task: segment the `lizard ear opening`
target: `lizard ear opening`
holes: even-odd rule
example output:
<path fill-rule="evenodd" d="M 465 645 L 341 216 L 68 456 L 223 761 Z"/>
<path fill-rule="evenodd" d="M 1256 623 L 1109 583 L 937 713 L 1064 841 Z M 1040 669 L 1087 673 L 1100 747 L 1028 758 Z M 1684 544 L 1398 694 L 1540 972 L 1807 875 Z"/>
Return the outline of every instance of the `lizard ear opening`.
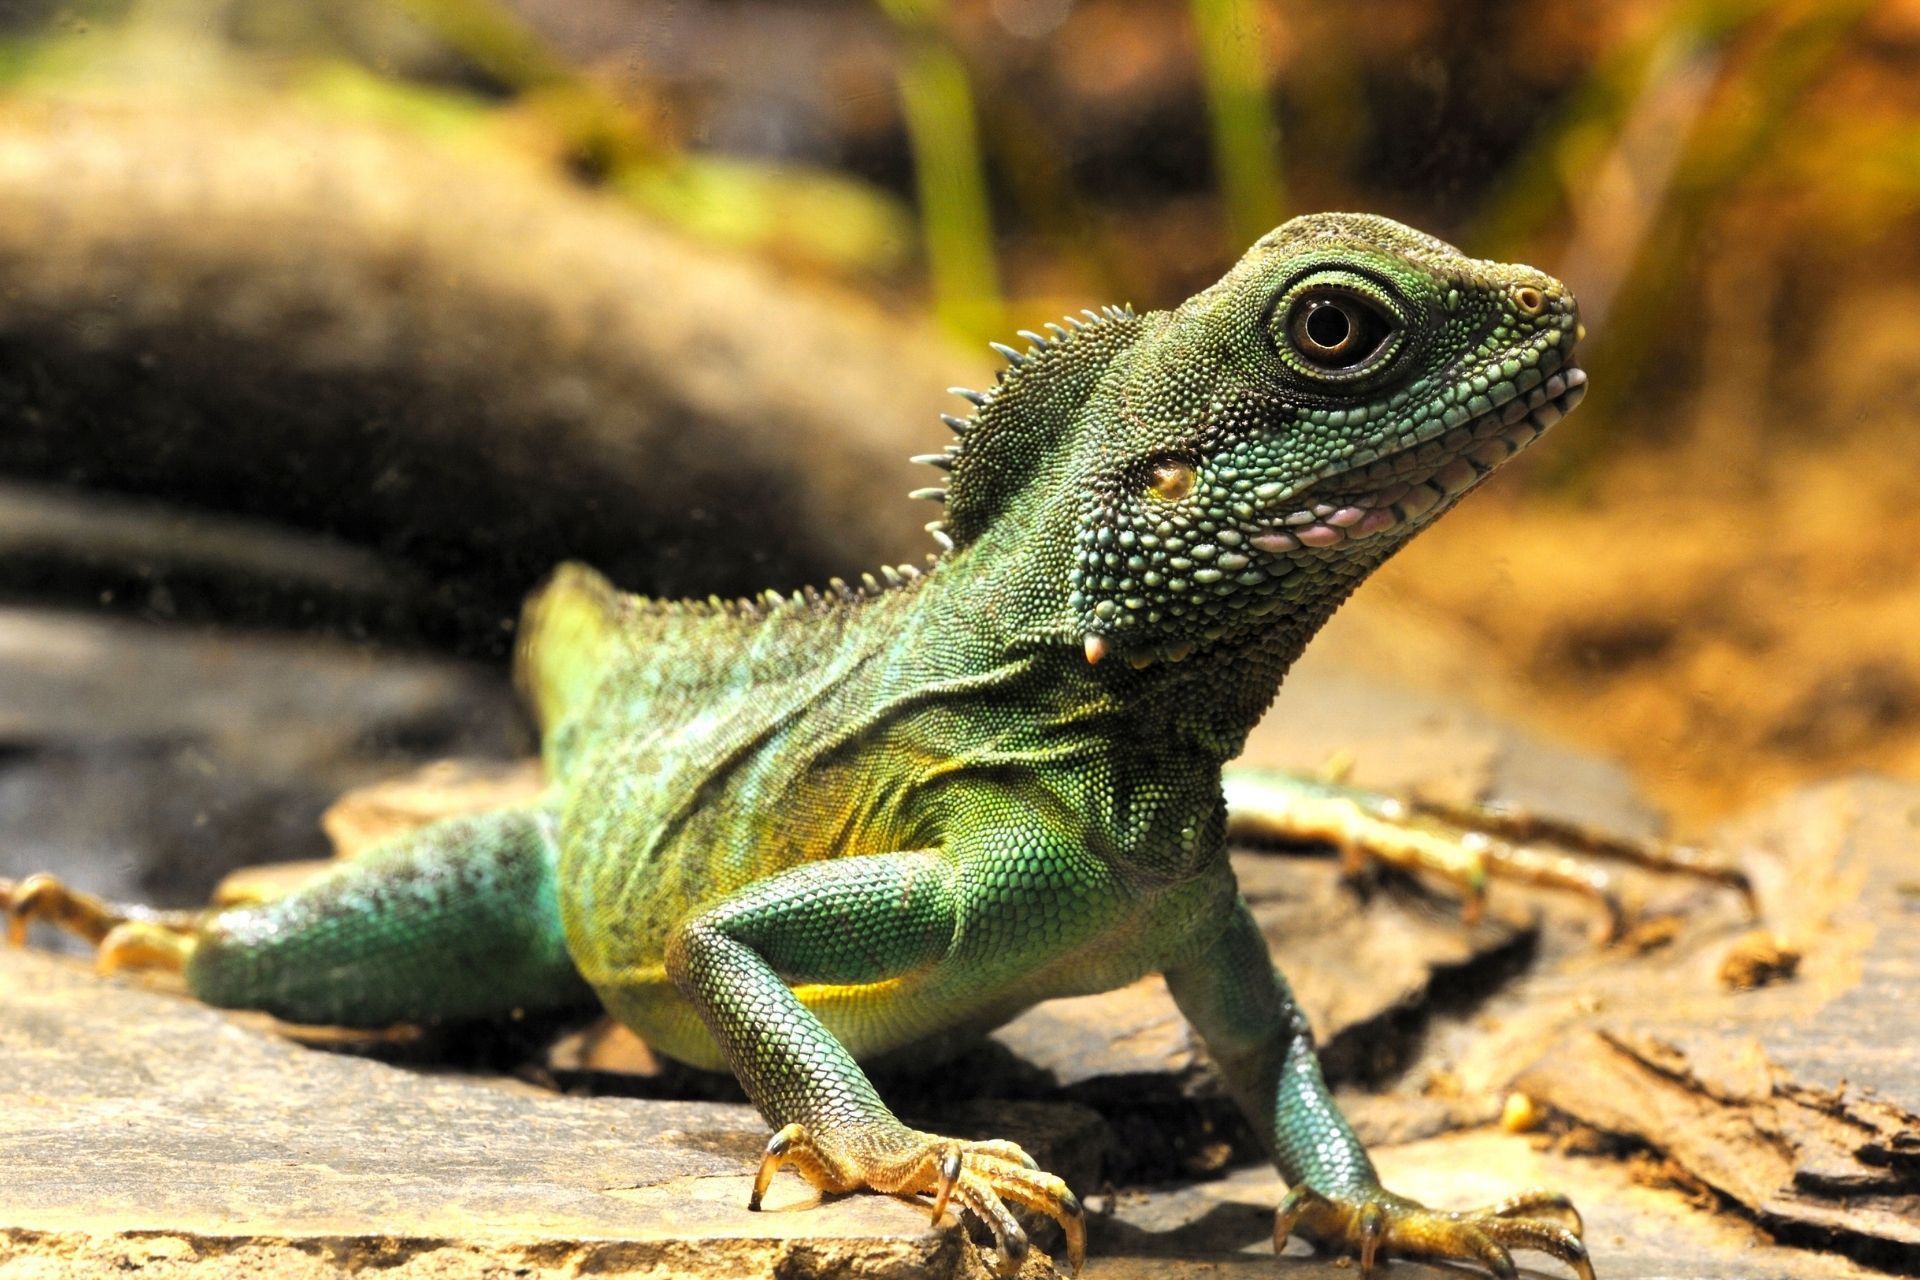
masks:
<path fill-rule="evenodd" d="M 1148 491 L 1155 498 L 1163 502 L 1177 502 L 1188 496 L 1194 488 L 1197 476 L 1194 466 L 1184 458 L 1166 454 L 1153 460 L 1148 471 Z"/>

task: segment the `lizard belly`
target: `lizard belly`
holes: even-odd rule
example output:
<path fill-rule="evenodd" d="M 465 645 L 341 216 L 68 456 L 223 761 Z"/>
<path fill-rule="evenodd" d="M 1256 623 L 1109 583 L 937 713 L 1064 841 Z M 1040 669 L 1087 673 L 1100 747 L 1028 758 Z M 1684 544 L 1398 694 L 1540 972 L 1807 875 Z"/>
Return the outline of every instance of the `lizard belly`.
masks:
<path fill-rule="evenodd" d="M 800 984 L 792 988 L 799 999 L 857 1059 L 865 1061 L 925 1041 L 960 1024 L 983 1031 L 1000 1024 L 1030 1004 L 1032 1000 L 998 1001 L 1011 1007 L 987 1013 L 937 999 L 929 974 L 915 974 L 880 982 L 860 984 Z M 716 1041 L 694 1010 L 663 972 L 636 976 L 636 980 L 596 991 L 609 1012 L 653 1049 L 687 1065 L 708 1070 L 729 1069 Z"/>

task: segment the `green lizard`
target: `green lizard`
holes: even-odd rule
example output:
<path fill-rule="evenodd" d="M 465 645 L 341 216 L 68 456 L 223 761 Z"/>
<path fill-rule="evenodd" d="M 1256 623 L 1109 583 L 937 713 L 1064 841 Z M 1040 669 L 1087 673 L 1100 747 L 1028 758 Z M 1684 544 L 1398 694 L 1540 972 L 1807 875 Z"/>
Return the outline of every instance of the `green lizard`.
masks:
<path fill-rule="evenodd" d="M 1467 1259 L 1512 1277 L 1511 1247 L 1542 1249 L 1592 1278 L 1576 1214 L 1561 1195 L 1532 1190 L 1478 1212 L 1436 1212 L 1386 1190 L 1323 1082 L 1309 1029 L 1237 889 L 1225 852 L 1229 831 L 1314 831 L 1385 848 L 1394 837 L 1357 828 L 1398 818 L 1340 788 L 1252 774 L 1221 778 L 1307 640 L 1369 572 L 1581 398 L 1576 303 L 1563 285 L 1534 269 L 1471 259 L 1444 243 L 1377 216 L 1321 215 L 1295 219 L 1262 238 L 1222 280 L 1169 313 L 1112 308 L 1033 335 L 967 419 L 949 418 L 957 442 L 922 460 L 951 473 L 931 570 L 891 569 L 865 586 L 725 603 L 663 603 L 618 593 L 589 569 L 568 565 L 527 606 L 516 671 L 540 724 L 548 788 L 538 802 L 421 827 L 277 902 L 180 916 L 109 907 L 41 876 L 0 889 L 17 930 L 42 917 L 93 938 L 114 963 L 174 963 L 199 999 L 303 1022 L 375 1026 L 598 1001 L 657 1049 L 692 1065 L 732 1071 L 774 1129 L 750 1207 L 784 1164 L 823 1189 L 932 1194 L 936 1220 L 950 1200 L 987 1224 L 1003 1271 L 1017 1268 L 1029 1247 L 1009 1203 L 1058 1219 L 1076 1270 L 1085 1250 L 1081 1207 L 1071 1191 L 1009 1142 L 963 1142 L 908 1128 L 885 1106 L 858 1063 L 949 1031 L 990 1028 L 1042 999 L 1110 989 L 1159 971 L 1290 1186 L 1273 1231 L 1359 1252 L 1364 1275 L 1382 1251 Z M 1472 890 L 1485 881 L 1484 849 L 1462 865 L 1426 851 Z M 1514 859 L 1514 874 L 1593 888 L 1579 876 Z"/>

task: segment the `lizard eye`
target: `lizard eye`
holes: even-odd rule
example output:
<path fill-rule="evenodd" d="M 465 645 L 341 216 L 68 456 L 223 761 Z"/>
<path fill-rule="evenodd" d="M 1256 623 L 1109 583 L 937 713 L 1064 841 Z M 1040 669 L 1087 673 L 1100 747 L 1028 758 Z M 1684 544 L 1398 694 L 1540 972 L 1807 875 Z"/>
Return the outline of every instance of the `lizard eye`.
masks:
<path fill-rule="evenodd" d="M 1313 367 L 1328 372 L 1349 372 L 1367 363 L 1386 346 L 1394 327 L 1392 319 L 1370 303 L 1349 293 L 1319 290 L 1306 293 L 1294 303 L 1287 325 L 1287 334 L 1296 353 Z"/>

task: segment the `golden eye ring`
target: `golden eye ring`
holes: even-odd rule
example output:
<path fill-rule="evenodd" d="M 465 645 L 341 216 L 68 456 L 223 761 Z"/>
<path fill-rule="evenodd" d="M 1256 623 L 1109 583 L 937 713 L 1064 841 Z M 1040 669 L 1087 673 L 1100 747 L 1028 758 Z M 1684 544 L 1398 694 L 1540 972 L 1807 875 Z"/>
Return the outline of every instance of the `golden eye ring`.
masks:
<path fill-rule="evenodd" d="M 1196 484 L 1196 473 L 1192 465 L 1183 459 L 1175 457 L 1164 457 L 1154 461 L 1150 468 L 1148 490 L 1153 497 L 1164 502 L 1176 502 L 1188 496 Z"/>
<path fill-rule="evenodd" d="M 1525 317 L 1534 318 L 1542 314 L 1546 305 L 1545 295 L 1540 289 L 1530 286 L 1517 286 L 1512 291 L 1511 296 L 1515 306 Z"/>
<path fill-rule="evenodd" d="M 1294 295 L 1284 321 L 1275 329 L 1294 359 L 1310 373 L 1325 377 L 1345 377 L 1375 366 L 1381 356 L 1395 346 L 1396 318 L 1383 306 L 1341 286 L 1310 287 Z"/>

